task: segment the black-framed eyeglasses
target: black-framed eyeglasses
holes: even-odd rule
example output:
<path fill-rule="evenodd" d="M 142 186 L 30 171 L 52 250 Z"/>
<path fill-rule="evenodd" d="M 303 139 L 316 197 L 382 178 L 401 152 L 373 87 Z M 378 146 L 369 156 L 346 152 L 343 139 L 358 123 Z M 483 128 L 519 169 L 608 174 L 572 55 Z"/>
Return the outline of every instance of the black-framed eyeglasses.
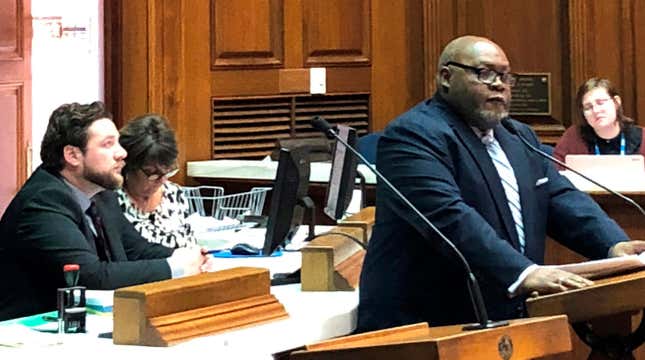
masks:
<path fill-rule="evenodd" d="M 465 70 L 469 70 L 477 75 L 477 79 L 481 82 L 488 85 L 492 85 L 496 80 L 498 76 L 502 83 L 506 84 L 512 87 L 516 84 L 517 80 L 517 74 L 509 72 L 502 73 L 492 69 L 486 68 L 480 68 L 467 65 L 451 61 L 444 64 L 444 66 L 455 66 L 461 68 Z"/>
<path fill-rule="evenodd" d="M 156 181 L 161 179 L 162 178 L 167 180 L 168 179 L 172 177 L 178 173 L 179 169 L 176 165 L 173 169 L 167 172 L 163 173 L 156 172 L 150 173 L 145 170 L 146 169 L 140 168 L 140 169 L 147 178 L 148 181 Z"/>

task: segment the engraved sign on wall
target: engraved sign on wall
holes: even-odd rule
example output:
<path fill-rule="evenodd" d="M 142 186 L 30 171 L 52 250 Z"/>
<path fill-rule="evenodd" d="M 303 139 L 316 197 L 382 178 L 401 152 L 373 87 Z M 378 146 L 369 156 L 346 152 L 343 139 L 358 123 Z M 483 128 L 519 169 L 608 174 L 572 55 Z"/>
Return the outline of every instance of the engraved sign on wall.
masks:
<path fill-rule="evenodd" d="M 510 115 L 551 115 L 551 100 L 550 77 L 550 73 L 518 73 L 518 81 L 511 91 L 512 95 L 510 110 Z"/>

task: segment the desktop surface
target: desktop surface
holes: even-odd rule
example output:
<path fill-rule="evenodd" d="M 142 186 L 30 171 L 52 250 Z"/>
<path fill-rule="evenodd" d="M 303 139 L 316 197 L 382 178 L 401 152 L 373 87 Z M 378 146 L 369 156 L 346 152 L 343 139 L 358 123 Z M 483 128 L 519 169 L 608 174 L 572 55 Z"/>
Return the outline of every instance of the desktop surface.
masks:
<path fill-rule="evenodd" d="M 19 348 L 0 348 L 0 358 L 22 358 L 31 355 L 42 355 L 46 351 L 47 359 L 69 359 L 72 353 L 82 357 L 89 353 L 94 358 L 113 358 L 119 356 L 130 358 L 141 356 L 150 356 L 175 359 L 186 354 L 199 354 L 224 359 L 272 359 L 271 354 L 321 340 L 348 334 L 355 328 L 358 299 L 358 292 L 301 292 L 299 284 L 272 287 L 271 291 L 285 307 L 289 318 L 255 326 L 197 338 L 167 348 L 124 345 L 113 345 L 112 339 L 98 336 L 112 331 L 112 317 L 108 315 L 87 315 L 87 334 L 45 334 L 26 328 L 9 328 L 10 331 L 28 330 L 19 334 L 25 337 L 26 345 Z M 0 324 L 0 334 L 3 327 L 15 326 L 4 322 Z"/>
<path fill-rule="evenodd" d="M 308 226 L 300 226 L 297 231 L 292 240 L 283 250 L 281 256 L 218 257 L 215 258 L 212 270 L 217 271 L 239 266 L 245 266 L 260 267 L 269 269 L 272 278 L 277 274 L 292 273 L 300 269 L 301 263 L 301 254 L 298 250 L 306 244 L 305 240 L 308 236 Z M 222 231 L 204 234 L 196 234 L 198 244 L 206 247 L 210 250 L 216 250 L 213 246 L 218 246 L 220 250 L 232 247 L 239 243 L 246 243 L 258 248 L 262 248 L 266 232 L 266 228 L 245 228 L 237 231 L 232 230 Z M 314 228 L 317 235 L 331 230 L 332 226 L 327 226 L 318 225 Z"/>

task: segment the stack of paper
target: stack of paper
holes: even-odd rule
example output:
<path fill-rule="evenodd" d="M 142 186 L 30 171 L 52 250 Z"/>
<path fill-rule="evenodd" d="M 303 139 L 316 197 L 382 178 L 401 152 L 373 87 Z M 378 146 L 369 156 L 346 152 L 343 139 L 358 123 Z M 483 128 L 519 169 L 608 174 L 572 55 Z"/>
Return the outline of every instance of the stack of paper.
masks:
<path fill-rule="evenodd" d="M 633 255 L 597 260 L 590 261 L 579 263 L 554 266 L 555 268 L 577 274 L 587 278 L 597 278 L 617 273 L 640 268 L 645 266 L 645 253 L 638 255 Z"/>

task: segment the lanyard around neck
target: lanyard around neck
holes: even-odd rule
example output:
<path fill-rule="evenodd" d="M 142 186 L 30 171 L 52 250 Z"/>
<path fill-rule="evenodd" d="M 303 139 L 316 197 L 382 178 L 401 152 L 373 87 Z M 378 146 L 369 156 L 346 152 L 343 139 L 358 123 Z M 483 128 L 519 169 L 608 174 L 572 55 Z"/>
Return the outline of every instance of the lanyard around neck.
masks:
<path fill-rule="evenodd" d="M 625 139 L 624 134 L 625 133 L 621 132 L 620 145 L 620 155 L 625 155 L 626 142 Z M 601 155 L 600 150 L 597 144 L 597 143 L 594 145 L 595 149 L 595 155 Z"/>

